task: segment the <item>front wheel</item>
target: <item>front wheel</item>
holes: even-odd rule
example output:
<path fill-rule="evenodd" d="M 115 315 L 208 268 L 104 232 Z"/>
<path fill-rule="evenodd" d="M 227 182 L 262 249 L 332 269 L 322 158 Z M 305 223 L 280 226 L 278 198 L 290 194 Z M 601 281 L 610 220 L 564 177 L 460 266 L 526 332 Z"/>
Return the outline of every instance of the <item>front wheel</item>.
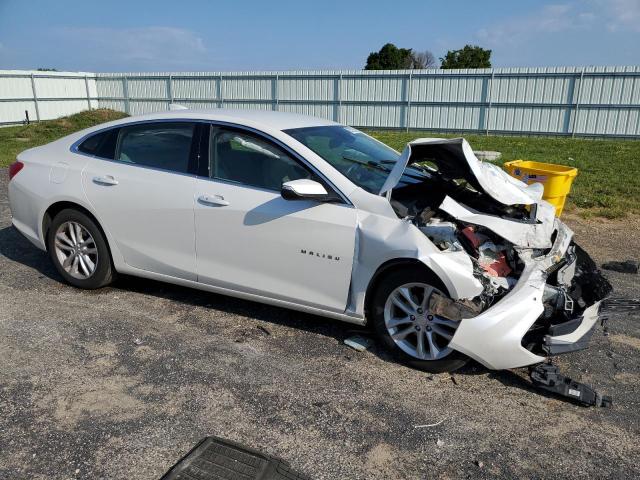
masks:
<path fill-rule="evenodd" d="M 93 220 L 83 213 L 72 209 L 65 209 L 58 213 L 53 220 L 48 231 L 47 244 L 50 257 L 60 275 L 69 283 L 76 287 L 86 289 L 96 289 L 107 285 L 113 281 L 114 275 L 110 253 L 104 236 Z"/>
<path fill-rule="evenodd" d="M 421 269 L 413 267 L 403 269 L 392 272 L 383 279 L 374 293 L 371 312 L 373 325 L 380 340 L 400 359 L 411 366 L 432 373 L 451 372 L 461 367 L 468 361 L 468 357 L 452 349 L 448 345 L 460 322 L 433 315 L 429 310 L 429 299 L 433 293 L 447 296 L 438 280 L 429 276 Z"/>

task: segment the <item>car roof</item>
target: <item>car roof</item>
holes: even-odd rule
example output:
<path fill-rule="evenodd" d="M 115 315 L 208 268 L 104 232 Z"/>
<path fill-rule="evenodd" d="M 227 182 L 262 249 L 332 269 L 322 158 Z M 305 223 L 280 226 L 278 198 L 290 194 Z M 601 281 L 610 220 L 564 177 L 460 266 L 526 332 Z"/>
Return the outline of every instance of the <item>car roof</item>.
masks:
<path fill-rule="evenodd" d="M 329 120 L 311 116 L 279 111 L 214 108 L 210 109 L 181 109 L 159 112 L 151 114 L 128 117 L 116 123 L 125 123 L 149 120 L 168 119 L 176 118 L 220 121 L 253 126 L 261 126 L 265 129 L 276 130 L 283 130 L 308 127 L 334 125 L 340 124 Z"/>

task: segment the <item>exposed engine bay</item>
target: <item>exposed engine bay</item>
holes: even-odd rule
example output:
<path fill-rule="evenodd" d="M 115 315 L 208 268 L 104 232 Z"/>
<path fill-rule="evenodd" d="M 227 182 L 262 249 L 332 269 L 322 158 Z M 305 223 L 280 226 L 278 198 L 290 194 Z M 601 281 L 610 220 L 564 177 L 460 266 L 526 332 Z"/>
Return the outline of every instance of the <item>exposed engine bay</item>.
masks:
<path fill-rule="evenodd" d="M 443 253 L 464 252 L 471 258 L 474 276 L 482 283 L 483 291 L 476 297 L 453 300 L 436 294 L 430 300 L 430 312 L 452 320 L 464 322 L 479 316 L 506 297 L 523 278 L 541 292 L 532 298 L 538 305 L 541 301 L 541 314 L 523 331 L 521 346 L 535 355 L 549 356 L 585 348 L 597 316 L 600 301 L 613 290 L 589 256 L 572 241 L 573 232 L 555 217 L 553 207 L 542 199 L 542 185 L 527 185 L 512 178 L 497 167 L 477 159 L 464 139 L 425 139 L 411 142 L 403 154 L 407 167 L 393 188 L 385 192 L 396 214 L 417 227 Z M 585 312 L 590 306 L 589 321 L 584 322 Z"/>

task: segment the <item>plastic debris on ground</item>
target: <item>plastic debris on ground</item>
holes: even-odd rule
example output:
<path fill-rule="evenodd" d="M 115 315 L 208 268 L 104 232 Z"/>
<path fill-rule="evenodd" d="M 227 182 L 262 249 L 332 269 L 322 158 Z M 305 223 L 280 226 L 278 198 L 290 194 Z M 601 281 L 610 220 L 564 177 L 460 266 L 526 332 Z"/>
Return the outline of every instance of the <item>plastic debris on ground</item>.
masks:
<path fill-rule="evenodd" d="M 421 428 L 428 428 L 435 427 L 440 425 L 447 420 L 447 418 L 443 418 L 443 419 L 437 422 L 429 424 L 419 425 L 414 425 L 414 428 L 418 429 Z"/>
<path fill-rule="evenodd" d="M 256 328 L 266 335 L 270 336 L 271 335 L 271 331 L 265 327 L 261 325 L 257 325 Z"/>
<path fill-rule="evenodd" d="M 359 352 L 362 352 L 368 349 L 372 344 L 371 339 L 358 335 L 354 335 L 344 340 L 344 343 L 348 346 Z"/>
<path fill-rule="evenodd" d="M 608 407 L 612 406 L 612 398 L 606 395 L 602 395 L 591 387 L 560 374 L 558 367 L 552 364 L 540 364 L 530 368 L 529 374 L 534 386 L 541 389 L 554 393 L 562 397 L 570 399 L 585 406 Z"/>
<path fill-rule="evenodd" d="M 252 480 L 311 480 L 307 476 L 295 471 L 288 463 L 281 459 L 231 441 L 215 437 L 206 437 L 163 476 L 161 480 L 195 479 L 204 480 L 235 480 L 239 479 Z"/>
<path fill-rule="evenodd" d="M 607 270 L 614 271 L 622 273 L 638 274 L 640 266 L 639 262 L 631 260 L 627 260 L 625 261 L 612 261 L 602 264 L 602 268 Z"/>

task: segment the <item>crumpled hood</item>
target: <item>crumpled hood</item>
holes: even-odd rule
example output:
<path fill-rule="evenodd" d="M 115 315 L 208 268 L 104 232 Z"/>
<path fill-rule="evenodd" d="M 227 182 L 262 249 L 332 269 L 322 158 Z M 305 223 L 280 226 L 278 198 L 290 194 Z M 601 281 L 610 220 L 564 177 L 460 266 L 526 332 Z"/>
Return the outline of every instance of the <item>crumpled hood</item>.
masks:
<path fill-rule="evenodd" d="M 437 169 L 442 178 L 448 180 L 463 178 L 475 189 L 484 193 L 503 206 L 522 205 L 534 205 L 530 222 L 484 213 L 447 196 L 438 208 L 460 221 L 485 227 L 516 246 L 526 248 L 551 248 L 553 232 L 563 223 L 555 218 L 555 207 L 542 199 L 544 187 L 539 183 L 528 185 L 512 177 L 498 166 L 478 160 L 467 141 L 463 138 L 446 139 L 426 138 L 412 141 L 406 147 L 381 189 L 380 194 L 388 193 L 398 184 L 407 166 L 417 162 L 427 162 Z"/>
<path fill-rule="evenodd" d="M 561 226 L 566 227 L 555 216 L 555 207 L 544 200 L 538 201 L 535 213 L 535 221 L 531 223 L 485 214 L 470 207 L 462 204 L 447 196 L 442 203 L 439 208 L 458 220 L 468 223 L 485 227 L 492 231 L 502 238 L 517 246 L 527 248 L 548 248 L 552 246 L 552 233 Z"/>
<path fill-rule="evenodd" d="M 436 138 L 422 138 L 408 143 L 386 180 L 379 193 L 384 194 L 395 187 L 399 182 L 406 168 L 413 163 L 424 161 L 430 161 L 436 164 L 440 171 L 449 174 L 451 178 L 466 177 L 473 185 L 477 189 L 484 192 L 499 202 L 505 205 L 528 205 L 539 202 L 542 198 L 543 188 L 541 184 L 528 185 L 512 177 L 499 167 L 487 162 L 479 161 L 468 142 L 463 138 L 446 139 Z"/>

